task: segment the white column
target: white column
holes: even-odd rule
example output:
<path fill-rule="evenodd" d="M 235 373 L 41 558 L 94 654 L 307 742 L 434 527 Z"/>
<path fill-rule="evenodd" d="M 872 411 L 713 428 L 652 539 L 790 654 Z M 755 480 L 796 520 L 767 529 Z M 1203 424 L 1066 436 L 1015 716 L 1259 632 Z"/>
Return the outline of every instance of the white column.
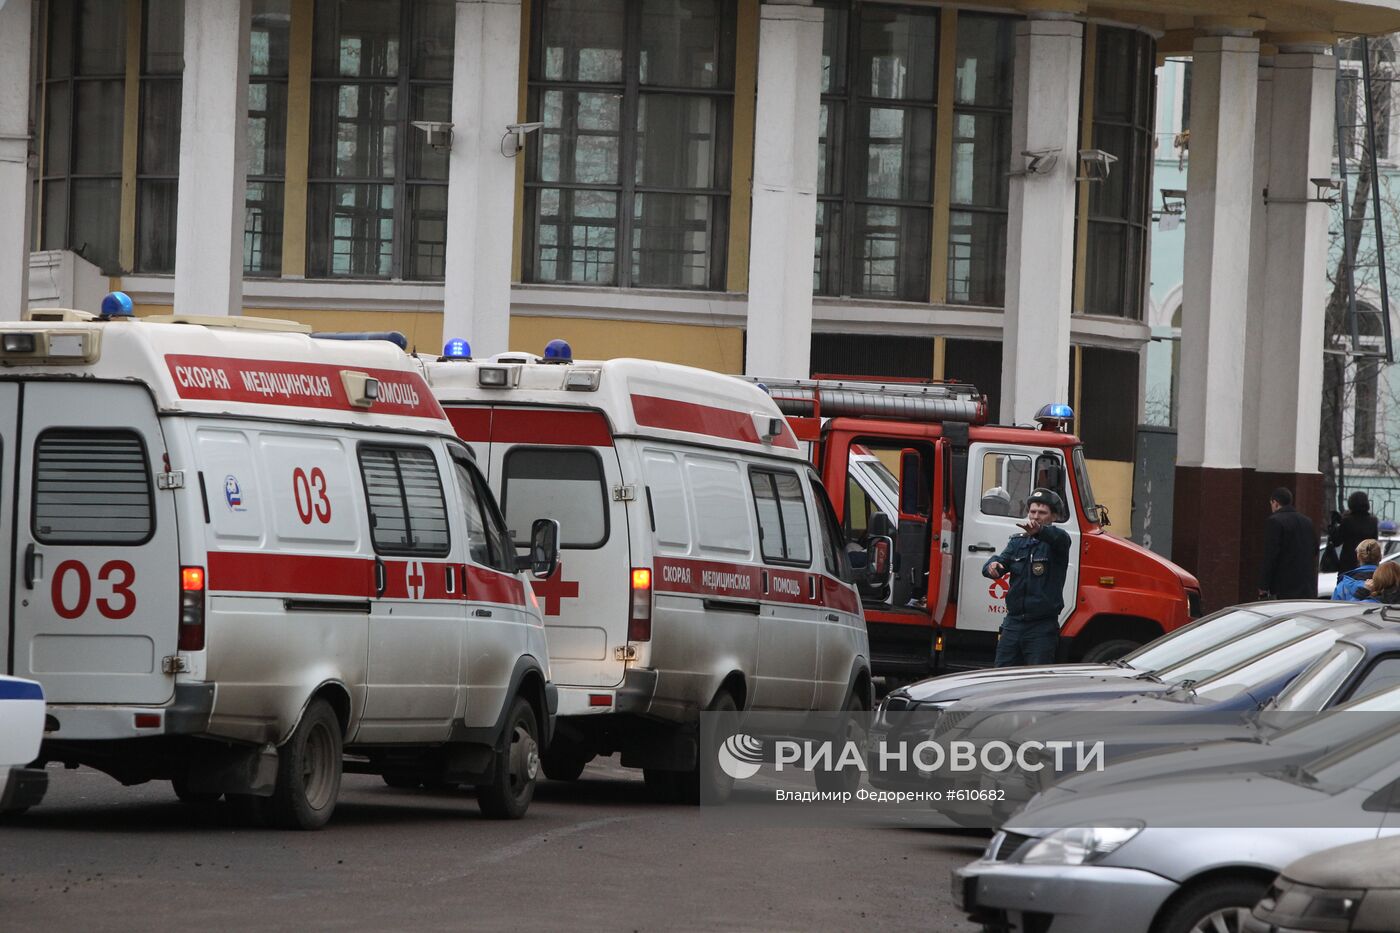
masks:
<path fill-rule="evenodd" d="M 1284 52 L 1274 59 L 1274 112 L 1289 118 L 1271 121 L 1271 150 L 1266 214 L 1267 264 L 1260 326 L 1254 331 L 1262 347 L 1258 433 L 1258 470 L 1281 473 L 1317 473 L 1320 424 L 1320 388 L 1323 382 L 1323 339 L 1328 287 L 1328 204 L 1307 202 L 1317 195 L 1309 179 L 1331 177 L 1335 102 L 1335 59 L 1317 52 Z"/>
<path fill-rule="evenodd" d="M 516 180 L 516 161 L 502 154 L 502 138 L 508 125 L 518 122 L 521 0 L 457 0 L 452 98 L 452 147 L 450 151 L 444 293 L 444 339 L 462 337 L 469 341 L 477 357 L 508 351 Z M 527 146 L 538 145 L 538 134 L 527 137 Z"/>
<path fill-rule="evenodd" d="M 1179 413 L 1178 465 L 1239 469 L 1241 462 L 1245 384 L 1243 361 L 1248 302 L 1251 219 L 1254 196 L 1255 123 L 1258 88 L 1258 40 L 1233 36 L 1198 37 L 1193 46 L 1191 150 L 1186 209 L 1181 398 Z"/>
<path fill-rule="evenodd" d="M 1028 162 L 1022 151 L 1053 151 L 1054 163 L 1047 173 L 1014 175 L 1010 179 L 1000 421 L 1011 423 L 1028 422 L 1043 404 L 1068 401 L 1071 314 L 1075 244 L 1075 209 L 1083 24 L 1064 19 L 1029 19 L 1016 25 L 1010 171 L 1021 173 Z"/>
<path fill-rule="evenodd" d="M 1264 368 L 1263 342 L 1260 338 L 1265 314 L 1265 284 L 1267 272 L 1267 221 L 1263 194 L 1268 185 L 1272 150 L 1270 132 L 1273 110 L 1273 57 L 1260 57 L 1256 101 L 1256 122 L 1250 229 L 1249 285 L 1246 327 L 1246 343 L 1243 356 L 1244 386 L 1242 421 L 1244 425 L 1260 424 L 1260 397 Z M 1247 429 L 1241 437 L 1241 463 L 1249 468 L 1257 465 L 1259 432 Z"/>
<path fill-rule="evenodd" d="M 245 210 L 247 94 L 250 16 L 250 0 L 186 0 L 184 10 L 184 57 L 177 210 L 174 303 L 175 313 L 215 315 L 241 313 Z"/>
<path fill-rule="evenodd" d="M 0 226 L 0 319 L 18 319 L 27 305 L 28 266 L 30 226 L 27 222 L 30 179 L 28 168 L 30 94 L 33 86 L 30 73 L 31 3 L 26 0 L 12 0 L 0 6 L 0 217 L 7 218 Z"/>
<path fill-rule="evenodd" d="M 815 247 L 816 199 L 823 15 L 821 9 L 799 3 L 764 3 L 760 16 L 745 372 L 770 377 L 806 378 L 810 373 L 813 262 Z"/>

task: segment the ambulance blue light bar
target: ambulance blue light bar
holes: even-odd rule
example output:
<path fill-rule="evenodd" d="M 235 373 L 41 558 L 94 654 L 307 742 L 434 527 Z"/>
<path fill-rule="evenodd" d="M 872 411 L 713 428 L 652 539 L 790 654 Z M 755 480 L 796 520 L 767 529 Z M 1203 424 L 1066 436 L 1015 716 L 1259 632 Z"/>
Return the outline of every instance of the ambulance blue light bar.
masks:
<path fill-rule="evenodd" d="M 1037 413 L 1034 420 L 1044 429 L 1066 432 L 1074 418 L 1074 412 L 1069 404 L 1052 403 L 1043 406 Z"/>
<path fill-rule="evenodd" d="M 571 346 L 564 340 L 556 338 L 549 341 L 544 348 L 543 362 L 547 363 L 564 364 L 572 363 L 573 359 Z"/>
<path fill-rule="evenodd" d="M 393 343 L 404 351 L 408 351 L 408 338 L 400 332 L 394 331 L 388 332 L 314 332 L 310 336 L 317 339 L 327 339 L 351 341 L 360 341 L 383 340 Z"/>
<path fill-rule="evenodd" d="M 445 343 L 442 354 L 441 359 L 447 361 L 472 361 L 472 350 L 467 340 L 460 338 L 452 338 Z"/>
<path fill-rule="evenodd" d="M 99 319 L 106 320 L 129 318 L 134 317 L 134 309 L 132 299 L 125 293 L 121 291 L 114 291 L 107 294 L 102 300 Z"/>

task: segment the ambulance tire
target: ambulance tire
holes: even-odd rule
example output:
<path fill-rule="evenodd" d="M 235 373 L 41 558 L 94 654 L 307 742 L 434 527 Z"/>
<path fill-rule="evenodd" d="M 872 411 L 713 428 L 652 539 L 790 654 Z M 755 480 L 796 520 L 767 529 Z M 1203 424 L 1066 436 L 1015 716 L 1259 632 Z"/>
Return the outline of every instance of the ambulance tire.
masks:
<path fill-rule="evenodd" d="M 717 766 L 718 746 L 712 741 L 722 735 L 730 734 L 733 730 L 729 724 L 731 720 L 737 720 L 738 706 L 728 690 L 721 690 L 709 706 L 708 712 L 721 714 L 721 722 L 712 730 L 702 730 L 702 737 L 707 731 L 712 742 L 707 746 L 703 742 L 698 750 L 696 767 L 687 771 L 673 772 L 677 802 L 693 805 L 723 803 L 730 798 L 735 780 Z"/>
<path fill-rule="evenodd" d="M 1102 663 L 1118 659 L 1141 646 L 1141 642 L 1133 639 L 1125 638 L 1111 639 L 1097 643 L 1086 650 L 1081 660 L 1086 663 Z"/>
<path fill-rule="evenodd" d="M 542 757 L 541 762 L 544 775 L 552 781 L 567 782 L 574 782 L 578 780 L 593 756 L 579 751 L 576 747 L 562 743 L 556 740 Z"/>
<path fill-rule="evenodd" d="M 490 819 L 518 819 L 524 816 L 533 797 L 540 772 L 539 739 L 539 727 L 532 706 L 522 697 L 516 697 L 507 720 L 502 749 L 498 751 L 493 780 L 477 786 L 478 804 L 482 813 Z"/>
<path fill-rule="evenodd" d="M 290 739 L 278 748 L 278 766 L 275 790 L 268 802 L 272 823 L 280 828 L 302 830 L 320 829 L 328 822 L 336 806 L 343 768 L 343 748 L 340 722 L 330 704 L 323 699 L 315 699 L 308 707 Z"/>
<path fill-rule="evenodd" d="M 192 806 L 205 806 L 215 803 L 223 796 L 222 792 L 195 792 L 188 789 L 188 779 L 183 776 L 171 779 L 172 788 L 177 797 L 182 803 Z"/>
<path fill-rule="evenodd" d="M 863 715 L 866 711 L 864 700 L 853 692 L 845 704 L 836 737 L 838 752 L 844 743 L 853 743 L 864 754 L 867 736 L 866 730 L 867 726 Z M 860 769 L 852 766 L 839 771 L 820 769 L 813 771 L 817 790 L 824 792 L 855 792 L 861 781 L 862 773 Z"/>

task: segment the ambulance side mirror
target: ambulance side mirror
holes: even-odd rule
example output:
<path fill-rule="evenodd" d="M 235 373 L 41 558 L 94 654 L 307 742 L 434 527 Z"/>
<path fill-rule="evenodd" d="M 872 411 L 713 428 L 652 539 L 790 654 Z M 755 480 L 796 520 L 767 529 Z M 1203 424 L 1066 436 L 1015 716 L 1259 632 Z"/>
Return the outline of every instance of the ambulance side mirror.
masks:
<path fill-rule="evenodd" d="M 529 555 L 520 560 L 520 570 L 528 569 L 535 578 L 544 579 L 551 577 L 556 571 L 559 561 L 559 521 L 551 519 L 536 519 L 532 525 Z"/>
<path fill-rule="evenodd" d="M 867 560 L 866 565 L 867 582 L 873 586 L 883 585 L 887 581 L 890 570 L 893 547 L 893 539 L 887 536 L 872 536 L 867 540 L 866 549 Z"/>

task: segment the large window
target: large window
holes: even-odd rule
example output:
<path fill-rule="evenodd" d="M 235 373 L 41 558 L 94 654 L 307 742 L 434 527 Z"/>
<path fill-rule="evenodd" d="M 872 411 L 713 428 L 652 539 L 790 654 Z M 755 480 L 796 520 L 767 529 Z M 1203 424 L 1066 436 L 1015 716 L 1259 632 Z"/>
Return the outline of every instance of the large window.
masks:
<path fill-rule="evenodd" d="M 503 468 L 502 500 L 507 526 L 514 541 L 522 545 L 529 541 L 534 520 L 542 518 L 553 519 L 560 523 L 561 546 L 569 548 L 600 548 L 608 539 L 608 497 L 601 458 L 591 449 L 550 447 L 537 448 L 517 447 L 506 453 Z"/>
<path fill-rule="evenodd" d="M 126 545 L 143 543 L 150 538 L 154 524 L 154 500 L 149 467 L 143 443 L 135 432 L 94 429 L 55 429 L 43 432 L 35 443 L 32 519 L 35 540 L 41 543 L 60 544 Z"/>
<path fill-rule="evenodd" d="M 536 144 L 528 147 L 524 276 L 528 281 L 648 287 L 723 289 L 728 211 L 735 34 L 735 0 L 542 0 L 535 4 L 529 74 L 529 120 L 544 123 Z"/>
<path fill-rule="evenodd" d="M 818 206 L 814 288 L 818 294 L 863 296 L 927 302 L 929 298 L 930 240 L 938 11 L 869 4 L 853 6 L 843 3 L 825 6 L 819 151 Z"/>
<path fill-rule="evenodd" d="M 362 445 L 359 450 L 359 459 L 368 507 L 372 541 L 377 554 L 446 556 L 449 549 L 448 521 L 444 496 L 434 456 L 427 447 L 397 447 Z"/>
<path fill-rule="evenodd" d="M 253 0 L 251 18 L 247 137 L 248 162 L 245 199 L 244 270 L 249 275 L 275 275 L 281 272 L 288 83 L 290 0 Z"/>
<path fill-rule="evenodd" d="M 137 196 L 135 269 L 140 272 L 174 273 L 182 93 L 183 49 L 183 0 L 146 0 L 143 9 L 140 84 L 140 136 L 138 148 L 136 192 Z"/>
<path fill-rule="evenodd" d="M 1106 180 L 1089 184 L 1085 313 L 1140 319 L 1143 300 L 1152 151 L 1151 121 L 1155 48 L 1152 38 L 1138 31 L 1099 26 L 1097 36 L 1093 116 L 1093 146 L 1118 158 Z"/>
<path fill-rule="evenodd" d="M 43 249 L 71 249 L 109 274 L 119 273 L 119 245 L 126 38 L 126 4 L 109 0 L 49 0 L 48 9 L 41 197 L 42 230 L 39 243 Z M 75 128 L 79 128 L 82 140 L 95 140 L 96 144 L 75 144 Z"/>
<path fill-rule="evenodd" d="M 957 22 L 947 301 L 1000 307 L 1004 300 L 1006 244 L 1011 128 L 1012 82 L 1015 18 L 960 13 Z"/>
<path fill-rule="evenodd" d="M 413 121 L 449 121 L 455 8 L 450 0 L 391 2 L 384 0 L 317 0 L 312 73 L 312 110 L 307 275 L 321 277 L 441 279 L 444 273 L 448 152 L 427 146 L 424 134 L 410 126 Z"/>

